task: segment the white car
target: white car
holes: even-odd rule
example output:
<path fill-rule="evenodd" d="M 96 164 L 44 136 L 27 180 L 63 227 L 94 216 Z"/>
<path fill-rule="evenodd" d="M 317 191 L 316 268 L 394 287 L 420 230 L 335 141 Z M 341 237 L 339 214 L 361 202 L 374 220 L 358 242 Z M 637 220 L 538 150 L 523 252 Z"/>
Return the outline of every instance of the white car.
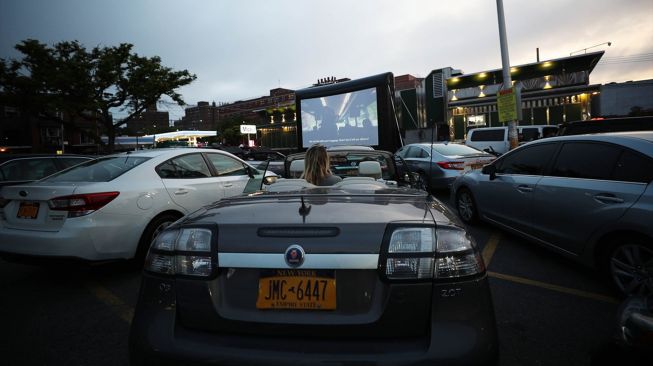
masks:
<path fill-rule="evenodd" d="M 7 257 L 18 256 L 62 257 L 96 261 L 137 258 L 143 258 L 153 238 L 163 229 L 184 215 L 222 198 L 239 195 L 245 191 L 258 189 L 256 181 L 263 178 L 263 174 L 232 154 L 223 151 L 202 149 L 156 149 L 105 156 L 73 167 L 39 181 L 23 185 L 3 187 L 0 196 L 0 255 Z"/>

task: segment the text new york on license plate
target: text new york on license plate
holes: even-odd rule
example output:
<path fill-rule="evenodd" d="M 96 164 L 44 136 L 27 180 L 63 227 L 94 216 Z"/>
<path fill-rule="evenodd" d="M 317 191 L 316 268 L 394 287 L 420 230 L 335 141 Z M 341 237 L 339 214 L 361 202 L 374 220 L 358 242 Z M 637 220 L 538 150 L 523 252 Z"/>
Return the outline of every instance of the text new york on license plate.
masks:
<path fill-rule="evenodd" d="M 258 294 L 256 305 L 257 309 L 285 309 L 308 310 L 332 310 L 336 308 L 336 285 L 335 274 L 333 270 L 309 270 L 279 269 L 277 270 L 267 270 L 261 273 L 259 280 Z"/>

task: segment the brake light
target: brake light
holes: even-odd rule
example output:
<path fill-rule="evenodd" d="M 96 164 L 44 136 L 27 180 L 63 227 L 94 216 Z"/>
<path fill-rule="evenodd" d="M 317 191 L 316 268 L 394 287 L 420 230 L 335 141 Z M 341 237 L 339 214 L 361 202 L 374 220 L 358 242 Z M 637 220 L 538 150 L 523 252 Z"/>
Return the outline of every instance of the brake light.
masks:
<path fill-rule="evenodd" d="M 472 239 L 465 231 L 458 228 L 450 227 L 437 228 L 431 227 L 396 227 L 390 229 L 389 241 L 385 257 L 380 264 L 386 279 L 395 281 L 410 280 L 424 280 L 466 277 L 483 273 L 485 269 L 483 261 Z"/>
<path fill-rule="evenodd" d="M 444 161 L 440 162 L 435 163 L 442 168 L 445 169 L 460 170 L 464 170 L 465 166 L 465 162 L 453 161 Z"/>
<path fill-rule="evenodd" d="M 208 277 L 212 275 L 213 271 L 213 257 L 211 251 L 211 245 L 214 235 L 213 230 L 206 228 L 184 228 L 179 230 L 167 230 L 158 235 L 152 243 L 145 261 L 144 269 L 151 272 L 168 275 L 179 275 L 197 277 Z"/>
<path fill-rule="evenodd" d="M 101 208 L 110 202 L 118 196 L 121 192 L 103 192 L 99 193 L 81 194 L 57 197 L 48 201 L 48 205 L 51 210 L 68 211 L 68 217 L 77 217 L 87 215 Z"/>

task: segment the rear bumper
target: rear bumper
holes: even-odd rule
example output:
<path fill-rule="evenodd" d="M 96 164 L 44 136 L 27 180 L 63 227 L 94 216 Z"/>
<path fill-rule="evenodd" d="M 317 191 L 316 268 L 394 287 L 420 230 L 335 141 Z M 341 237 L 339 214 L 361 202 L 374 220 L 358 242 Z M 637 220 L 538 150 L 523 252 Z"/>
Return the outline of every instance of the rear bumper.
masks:
<path fill-rule="evenodd" d="M 487 279 L 483 278 L 456 285 L 435 285 L 430 328 L 430 334 L 424 337 L 393 339 L 389 338 L 361 337 L 347 339 L 311 337 L 293 337 L 283 334 L 276 336 L 257 336 L 238 334 L 222 334 L 185 328 L 180 324 L 175 304 L 174 281 L 157 281 L 145 276 L 129 339 L 131 365 L 138 365 L 276 365 L 394 365 L 496 365 L 498 361 L 498 341 L 492 304 Z M 150 295 L 160 293 L 156 302 Z"/>
<path fill-rule="evenodd" d="M 105 215 L 101 217 L 89 215 L 89 217 L 81 218 L 67 219 L 65 224 L 57 231 L 45 231 L 14 229 L 4 226 L 0 222 L 0 253 L 18 255 L 22 257 L 32 256 L 39 257 L 55 257 L 74 258 L 89 261 L 99 261 L 119 259 L 128 259 L 133 257 L 143 227 L 133 220 L 132 225 L 126 226 L 124 218 L 110 217 L 116 215 Z"/>

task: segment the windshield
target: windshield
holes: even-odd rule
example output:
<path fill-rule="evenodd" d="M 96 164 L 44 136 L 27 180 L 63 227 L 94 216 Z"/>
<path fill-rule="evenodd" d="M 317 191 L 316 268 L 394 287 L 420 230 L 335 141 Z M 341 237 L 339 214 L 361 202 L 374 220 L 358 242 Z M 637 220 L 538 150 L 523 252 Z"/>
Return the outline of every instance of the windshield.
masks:
<path fill-rule="evenodd" d="M 76 166 L 49 177 L 43 181 L 54 182 L 107 182 L 112 180 L 137 166 L 150 159 L 149 157 L 117 156 L 96 159 Z"/>
<path fill-rule="evenodd" d="M 458 156 L 484 154 L 483 152 L 468 146 L 459 144 L 433 144 L 433 150 L 442 155 L 447 156 Z"/>

